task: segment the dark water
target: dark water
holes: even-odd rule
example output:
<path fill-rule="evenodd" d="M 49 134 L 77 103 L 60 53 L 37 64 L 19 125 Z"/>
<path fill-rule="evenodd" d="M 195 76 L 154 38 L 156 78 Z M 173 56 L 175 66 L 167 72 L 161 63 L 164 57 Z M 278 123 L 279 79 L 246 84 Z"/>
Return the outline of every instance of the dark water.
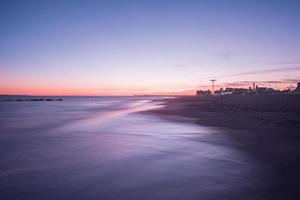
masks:
<path fill-rule="evenodd" d="M 187 123 L 178 123 L 164 120 L 154 115 L 140 113 L 139 111 L 155 108 L 159 105 L 152 102 L 150 98 L 66 98 L 61 102 L 0 102 L 0 200 L 13 199 L 120 199 L 180 199 L 184 200 L 197 199 L 255 199 L 259 190 L 260 177 L 263 170 L 259 163 L 249 156 L 235 148 L 220 130 Z"/>

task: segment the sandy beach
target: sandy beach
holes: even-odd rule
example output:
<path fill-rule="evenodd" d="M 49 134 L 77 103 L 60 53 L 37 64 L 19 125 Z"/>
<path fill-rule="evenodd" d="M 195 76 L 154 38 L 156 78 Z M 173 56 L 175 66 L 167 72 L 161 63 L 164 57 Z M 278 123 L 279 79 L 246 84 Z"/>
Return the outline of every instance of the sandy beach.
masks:
<path fill-rule="evenodd" d="M 297 187 L 299 160 L 297 156 L 299 147 L 298 127 L 289 125 L 276 125 L 255 119 L 236 117 L 234 112 L 222 112 L 206 110 L 202 111 L 206 104 L 220 105 L 221 101 L 213 97 L 213 100 L 190 97 L 178 98 L 148 97 L 63 97 L 63 101 L 0 101 L 0 126 L 0 188 L 1 200 L 22 199 L 41 199 L 50 200 L 63 199 L 140 200 L 167 200 L 202 200 L 239 200 L 298 199 Z"/>
<path fill-rule="evenodd" d="M 173 121 L 195 123 L 203 126 L 214 127 L 218 127 L 226 137 L 233 141 L 232 145 L 258 160 L 265 166 L 264 173 L 265 178 L 259 184 L 266 187 L 259 191 L 253 190 L 253 194 L 259 192 L 258 196 L 263 199 L 299 199 L 300 174 L 299 170 L 300 166 L 300 134 L 300 94 L 287 95 L 281 94 L 279 95 L 227 96 L 223 97 L 217 96 L 206 96 L 182 97 L 164 100 L 164 109 L 157 109 L 149 112 L 157 114 L 161 117 Z"/>

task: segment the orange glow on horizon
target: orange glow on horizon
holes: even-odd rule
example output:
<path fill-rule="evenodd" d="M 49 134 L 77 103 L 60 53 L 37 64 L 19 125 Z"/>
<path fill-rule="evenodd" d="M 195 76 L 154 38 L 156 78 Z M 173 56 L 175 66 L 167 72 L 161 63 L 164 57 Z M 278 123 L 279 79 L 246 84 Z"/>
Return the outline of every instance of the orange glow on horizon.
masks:
<path fill-rule="evenodd" d="M 121 96 L 144 95 L 194 95 L 196 88 L 189 85 L 179 84 L 173 83 L 175 84 L 154 84 L 144 83 L 144 85 L 137 83 L 130 83 L 121 85 L 119 84 L 104 84 L 100 82 L 91 82 L 87 80 L 63 79 L 62 80 L 51 77 L 46 77 L 22 74 L 16 74 L 4 73 L 0 75 L 0 95 L 21 95 L 44 96 Z"/>
<path fill-rule="evenodd" d="M 144 89 L 146 90 L 141 90 L 119 89 L 102 89 L 80 88 L 61 88 L 41 87 L 27 88 L 25 87 L 21 88 L 17 87 L 11 88 L 1 88 L 0 86 L 0 95 L 20 95 L 43 96 L 121 96 L 144 95 L 193 95 L 195 94 L 195 90 L 172 91 L 172 90 L 168 91 L 150 90 Z"/>
<path fill-rule="evenodd" d="M 111 88 L 113 87 L 106 88 L 84 87 L 66 87 L 32 86 L 23 86 L 25 87 L 17 86 L 0 86 L 0 95 L 21 95 L 44 96 L 121 96 L 144 95 L 182 95 L 187 96 L 195 94 L 196 90 L 210 90 L 212 86 L 208 84 L 206 85 L 202 85 L 198 87 L 187 87 L 183 88 L 175 87 L 169 87 L 161 88 L 157 87 L 133 88 L 128 87 L 118 88 Z M 297 84 L 287 83 L 268 84 L 266 83 L 258 83 L 257 85 L 261 87 L 271 87 L 275 89 L 284 90 L 288 88 L 294 89 Z M 226 84 L 220 84 L 215 86 L 217 90 L 223 87 L 224 89 L 227 87 L 248 88 L 252 86 L 252 84 L 246 84 L 228 83 Z"/>
<path fill-rule="evenodd" d="M 198 85 L 190 83 L 179 82 L 159 83 L 144 83 L 144 85 L 133 82 L 121 85 L 122 84 L 109 84 L 105 85 L 100 82 L 93 82 L 71 79 L 57 80 L 47 77 L 36 77 L 32 75 L 16 74 L 15 75 L 9 74 L 1 74 L 0 79 L 0 95 L 21 95 L 44 96 L 121 96 L 144 95 L 194 95 L 197 89 L 206 90 L 211 89 L 211 85 L 208 81 L 204 84 Z M 266 87 L 270 87 L 277 89 L 284 90 L 288 88 L 294 89 L 296 85 L 296 82 L 256 82 L 256 85 Z M 224 83 L 220 82 L 216 84 L 216 89 L 229 87 L 248 88 L 253 86 L 251 81 L 243 82 Z"/>

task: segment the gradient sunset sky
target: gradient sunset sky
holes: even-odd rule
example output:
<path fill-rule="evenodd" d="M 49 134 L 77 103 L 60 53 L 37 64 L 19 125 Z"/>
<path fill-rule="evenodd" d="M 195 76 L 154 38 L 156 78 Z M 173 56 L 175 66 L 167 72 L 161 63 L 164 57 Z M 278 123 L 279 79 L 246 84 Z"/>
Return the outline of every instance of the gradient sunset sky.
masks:
<path fill-rule="evenodd" d="M 296 81 L 300 79 L 300 1 L 283 1 L 245 0 L 235 1 L 223 0 L 191 1 L 187 0 L 177 1 L 152 0 L 144 1 L 117 1 L 111 0 L 105 1 L 47 0 L 0 0 L 0 94 L 59 95 L 121 95 L 144 94 L 192 94 L 196 88 L 210 84 L 208 79 L 217 78 L 219 84 L 240 83 L 247 81 L 258 81 L 278 84 L 282 83 L 285 87 L 293 86 Z"/>

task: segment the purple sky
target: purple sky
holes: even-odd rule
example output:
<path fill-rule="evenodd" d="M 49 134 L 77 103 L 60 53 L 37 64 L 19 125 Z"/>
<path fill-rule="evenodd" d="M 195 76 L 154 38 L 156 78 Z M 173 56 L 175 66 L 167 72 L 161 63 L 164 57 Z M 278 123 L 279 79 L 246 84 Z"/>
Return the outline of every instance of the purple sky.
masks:
<path fill-rule="evenodd" d="M 300 1 L 275 0 L 269 1 L 220 1 L 190 1 L 186 0 L 178 1 L 141 1 L 80 1 L 48 0 L 24 1 L 0 0 L 0 93 L 13 94 L 81 94 L 102 95 L 119 94 L 174 93 L 193 90 L 200 85 L 208 85 L 211 78 L 217 78 L 219 83 L 243 81 L 278 81 L 296 79 L 300 79 Z"/>

